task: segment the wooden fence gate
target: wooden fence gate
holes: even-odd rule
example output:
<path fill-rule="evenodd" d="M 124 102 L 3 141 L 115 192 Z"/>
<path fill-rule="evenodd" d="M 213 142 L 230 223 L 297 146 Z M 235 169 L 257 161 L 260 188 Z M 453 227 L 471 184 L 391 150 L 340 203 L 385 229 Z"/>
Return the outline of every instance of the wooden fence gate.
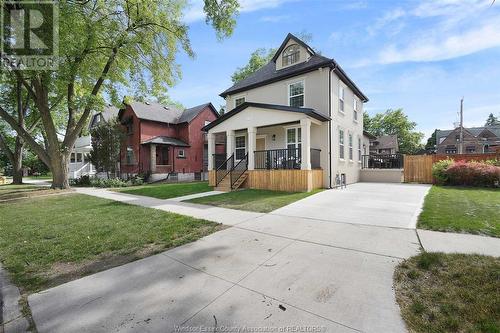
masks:
<path fill-rule="evenodd" d="M 404 182 L 410 182 L 425 183 L 429 184 L 433 182 L 432 171 L 433 159 L 433 155 L 405 155 L 404 160 Z"/>
<path fill-rule="evenodd" d="M 449 158 L 457 161 L 461 160 L 470 161 L 481 161 L 495 159 L 499 159 L 500 157 L 498 151 L 497 153 L 475 154 L 458 154 L 448 155 L 444 154 L 430 155 L 404 155 L 404 182 L 413 183 L 411 182 L 433 184 L 432 168 L 433 164 L 441 160 Z"/>

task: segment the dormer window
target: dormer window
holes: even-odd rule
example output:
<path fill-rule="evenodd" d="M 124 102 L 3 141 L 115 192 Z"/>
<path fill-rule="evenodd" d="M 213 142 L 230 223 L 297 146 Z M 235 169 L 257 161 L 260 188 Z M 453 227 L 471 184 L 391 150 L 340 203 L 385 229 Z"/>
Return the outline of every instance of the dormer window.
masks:
<path fill-rule="evenodd" d="M 293 44 L 288 47 L 283 51 L 282 56 L 282 65 L 283 67 L 291 65 L 299 61 L 300 57 L 300 49 L 298 45 L 297 44 Z"/>

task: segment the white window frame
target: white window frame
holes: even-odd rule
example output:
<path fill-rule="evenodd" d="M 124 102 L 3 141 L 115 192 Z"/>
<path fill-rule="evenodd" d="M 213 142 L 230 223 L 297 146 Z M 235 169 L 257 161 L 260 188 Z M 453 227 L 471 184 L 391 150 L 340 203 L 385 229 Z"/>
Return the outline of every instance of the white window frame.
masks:
<path fill-rule="evenodd" d="M 243 99 L 243 103 L 242 104 L 246 102 L 246 96 L 244 95 L 238 95 L 240 96 L 235 96 L 234 99 L 234 108 L 238 107 L 237 102 L 237 100 Z"/>
<path fill-rule="evenodd" d="M 284 141 L 285 139 L 284 145 L 285 143 L 285 148 L 288 149 L 288 145 L 290 145 L 292 144 L 297 148 L 301 147 L 302 142 L 302 138 L 301 127 L 299 126 L 288 126 L 290 127 L 285 127 L 285 136 Z M 293 142 L 288 142 L 288 131 L 290 130 L 294 130 L 295 132 L 295 141 Z M 299 134 L 300 132 L 300 136 Z"/>
<path fill-rule="evenodd" d="M 282 65 L 282 67 L 285 67 L 290 66 L 299 62 L 300 60 L 300 55 L 301 49 L 299 45 L 297 44 L 290 44 L 290 45 L 286 47 L 283 51 L 281 55 Z M 284 55 L 288 50 L 292 48 L 292 47 L 296 47 L 297 51 L 288 55 Z M 297 55 L 296 57 L 292 57 L 293 55 Z M 287 60 L 285 63 L 285 59 Z"/>
<path fill-rule="evenodd" d="M 76 163 L 82 163 L 83 161 L 83 154 L 81 152 L 77 152 L 76 155 Z"/>
<path fill-rule="evenodd" d="M 348 149 L 349 161 L 351 161 L 352 162 L 354 157 L 353 146 L 353 135 L 352 133 L 348 133 Z"/>
<path fill-rule="evenodd" d="M 242 159 L 238 159 L 236 158 L 237 154 L 237 150 L 240 149 L 244 149 L 244 156 L 247 152 L 247 135 L 245 134 L 238 134 L 240 135 L 235 135 L 234 149 L 234 153 L 235 159 L 236 161 L 240 161 Z M 238 137 L 243 137 L 244 139 L 244 146 L 242 147 L 237 147 L 237 138 L 240 138 Z"/>
<path fill-rule="evenodd" d="M 345 160 L 345 132 L 343 128 L 338 128 L 338 133 L 339 151 L 339 159 L 341 160 Z"/>
<path fill-rule="evenodd" d="M 288 84 L 287 87 L 288 102 L 288 106 L 292 106 L 291 105 L 290 101 L 292 97 L 303 96 L 303 105 L 299 107 L 304 107 L 305 105 L 305 91 L 306 89 L 305 84 L 305 80 L 302 79 L 302 80 L 295 81 Z M 299 94 L 291 96 L 290 91 L 290 87 L 295 84 L 297 84 L 298 83 L 302 83 L 303 89 L 303 90 L 302 94 Z"/>
<path fill-rule="evenodd" d="M 70 156 L 70 163 L 76 163 L 76 153 L 74 152 L 72 152 Z"/>
<path fill-rule="evenodd" d="M 358 101 L 356 97 L 354 95 L 353 98 L 353 119 L 357 124 L 359 115 L 358 112 Z"/>
<path fill-rule="evenodd" d="M 185 149 L 178 149 L 177 152 L 177 157 L 180 158 L 184 158 L 186 157 L 185 153 Z"/>
<path fill-rule="evenodd" d="M 343 114 L 345 114 L 345 89 L 340 83 L 339 88 L 339 92 L 338 90 L 339 98 L 339 112 Z M 341 107 L 342 105 L 342 109 Z"/>

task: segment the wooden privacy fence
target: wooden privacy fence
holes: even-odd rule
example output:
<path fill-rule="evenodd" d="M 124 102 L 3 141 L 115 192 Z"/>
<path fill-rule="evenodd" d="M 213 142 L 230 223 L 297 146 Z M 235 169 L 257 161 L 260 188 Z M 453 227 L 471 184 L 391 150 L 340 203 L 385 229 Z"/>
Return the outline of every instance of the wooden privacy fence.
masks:
<path fill-rule="evenodd" d="M 457 161 L 461 160 L 470 161 L 481 161 L 495 159 L 499 159 L 499 153 L 475 154 L 457 154 L 449 155 L 445 154 L 427 155 L 404 155 L 404 182 L 426 183 L 430 184 L 434 182 L 432 175 L 432 165 L 437 162 L 449 158 Z"/>

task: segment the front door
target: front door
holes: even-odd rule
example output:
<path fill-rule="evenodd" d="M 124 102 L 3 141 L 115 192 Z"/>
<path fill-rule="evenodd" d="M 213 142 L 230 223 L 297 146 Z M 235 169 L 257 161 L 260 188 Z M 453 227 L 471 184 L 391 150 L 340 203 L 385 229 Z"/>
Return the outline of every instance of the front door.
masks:
<path fill-rule="evenodd" d="M 265 138 L 257 138 L 256 141 L 256 151 L 260 151 L 265 150 Z"/>

